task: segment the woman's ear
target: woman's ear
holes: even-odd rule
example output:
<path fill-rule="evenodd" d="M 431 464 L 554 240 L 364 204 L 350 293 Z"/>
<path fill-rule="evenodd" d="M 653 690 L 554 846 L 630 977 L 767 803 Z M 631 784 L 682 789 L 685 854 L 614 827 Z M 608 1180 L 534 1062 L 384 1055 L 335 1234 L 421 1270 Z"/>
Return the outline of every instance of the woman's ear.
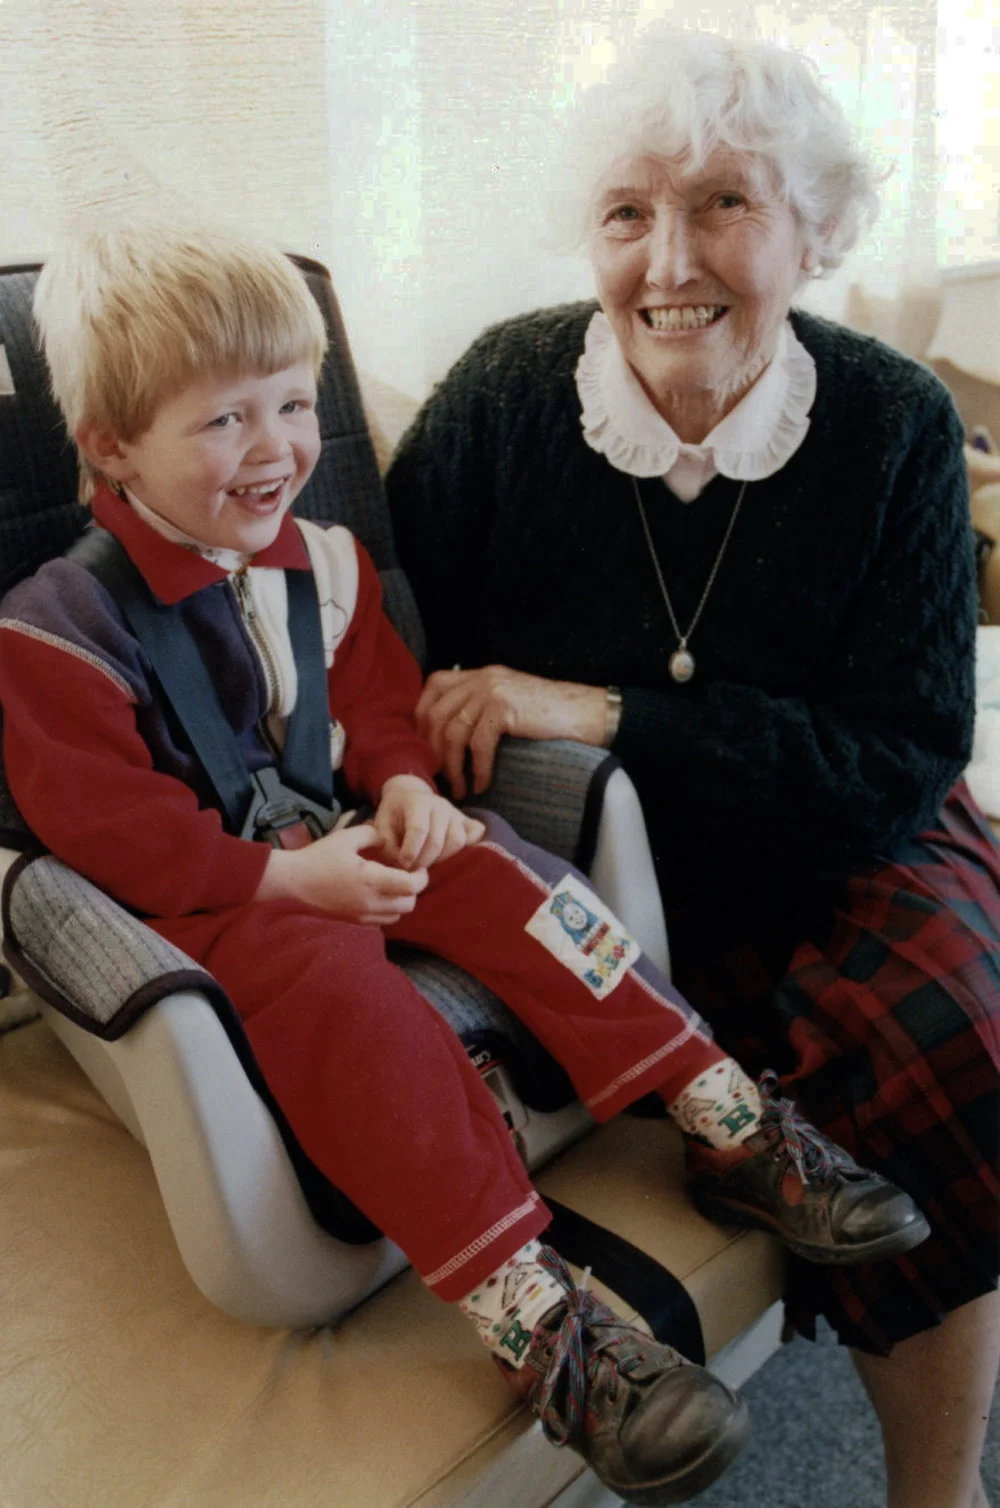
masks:
<path fill-rule="evenodd" d="M 78 425 L 75 432 L 75 440 L 80 451 L 94 469 L 114 482 L 127 483 L 135 472 L 129 456 L 129 448 L 111 428 L 97 421 L 85 420 Z"/>
<path fill-rule="evenodd" d="M 835 229 L 836 223 L 832 218 L 827 218 L 809 234 L 800 265 L 803 272 L 811 277 L 820 276 L 822 269 L 821 251 Z"/>

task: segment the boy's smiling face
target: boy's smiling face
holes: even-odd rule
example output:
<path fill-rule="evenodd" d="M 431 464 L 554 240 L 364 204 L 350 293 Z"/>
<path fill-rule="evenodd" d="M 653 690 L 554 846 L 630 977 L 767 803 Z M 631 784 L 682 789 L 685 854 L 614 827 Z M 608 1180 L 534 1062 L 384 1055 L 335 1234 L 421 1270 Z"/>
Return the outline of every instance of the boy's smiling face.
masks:
<path fill-rule="evenodd" d="M 127 488 L 147 507 L 205 546 L 255 554 L 275 541 L 285 512 L 309 478 L 320 453 L 320 441 L 316 411 L 316 383 L 311 363 L 303 362 L 269 375 L 216 374 L 191 382 L 159 406 L 150 427 L 134 441 L 128 442 L 84 430 L 79 437 L 91 460 L 110 478 Z"/>

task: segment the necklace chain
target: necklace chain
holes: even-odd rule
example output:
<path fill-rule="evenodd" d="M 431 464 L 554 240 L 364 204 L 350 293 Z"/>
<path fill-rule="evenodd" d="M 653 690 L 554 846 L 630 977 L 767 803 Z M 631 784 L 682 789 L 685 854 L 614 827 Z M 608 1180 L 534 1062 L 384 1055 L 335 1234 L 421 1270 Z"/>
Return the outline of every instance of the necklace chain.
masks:
<path fill-rule="evenodd" d="M 688 681 L 694 673 L 695 663 L 687 647 L 691 636 L 700 619 L 720 567 L 737 519 L 748 483 L 745 479 L 740 488 L 726 529 L 700 599 L 687 630 L 682 632 L 676 617 L 653 541 L 637 480 L 633 475 L 631 479 L 645 537 L 662 596 L 671 624 L 678 641 L 677 650 L 670 656 L 669 669 L 675 680 Z"/>

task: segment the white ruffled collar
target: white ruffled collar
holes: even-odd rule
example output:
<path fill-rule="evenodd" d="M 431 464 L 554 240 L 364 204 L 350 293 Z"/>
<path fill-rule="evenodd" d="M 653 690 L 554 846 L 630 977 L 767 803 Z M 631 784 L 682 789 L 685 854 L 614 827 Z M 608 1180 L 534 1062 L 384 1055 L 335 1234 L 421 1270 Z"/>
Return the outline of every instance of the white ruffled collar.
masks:
<path fill-rule="evenodd" d="M 705 483 L 716 471 L 733 480 L 759 480 L 778 471 L 799 448 L 809 428 L 809 414 L 816 392 L 815 360 L 797 338 L 788 320 L 782 325 L 775 357 L 754 385 L 699 445 L 684 444 L 655 408 L 622 353 L 606 316 L 597 310 L 587 328 L 584 351 L 576 367 L 576 383 L 582 407 L 581 422 L 586 443 L 618 469 L 637 477 L 668 476 L 680 459 L 702 463 Z"/>

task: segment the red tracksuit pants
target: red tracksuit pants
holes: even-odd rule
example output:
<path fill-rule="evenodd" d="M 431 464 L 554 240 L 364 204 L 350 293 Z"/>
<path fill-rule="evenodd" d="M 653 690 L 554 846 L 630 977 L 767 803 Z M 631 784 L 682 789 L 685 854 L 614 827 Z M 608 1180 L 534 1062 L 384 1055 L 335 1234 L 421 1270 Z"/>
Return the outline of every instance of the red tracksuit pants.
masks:
<path fill-rule="evenodd" d="M 413 913 L 386 930 L 339 921 L 318 910 L 283 901 L 251 904 L 152 924 L 217 978 L 240 1014 L 262 1073 L 300 1143 L 317 1167 L 403 1250 L 428 1284 L 445 1300 L 463 1297 L 549 1222 L 549 1215 L 528 1178 L 498 1108 L 455 1034 L 385 953 L 386 936 L 424 949 L 473 973 L 509 1006 L 567 1071 L 581 1100 L 603 1121 L 653 1088 L 672 1094 L 721 1057 L 707 1026 L 635 947 L 621 958 L 623 930 L 595 915 L 581 878 L 561 860 L 523 842 L 493 814 L 477 812 L 488 826 L 485 840 L 435 867 Z"/>

